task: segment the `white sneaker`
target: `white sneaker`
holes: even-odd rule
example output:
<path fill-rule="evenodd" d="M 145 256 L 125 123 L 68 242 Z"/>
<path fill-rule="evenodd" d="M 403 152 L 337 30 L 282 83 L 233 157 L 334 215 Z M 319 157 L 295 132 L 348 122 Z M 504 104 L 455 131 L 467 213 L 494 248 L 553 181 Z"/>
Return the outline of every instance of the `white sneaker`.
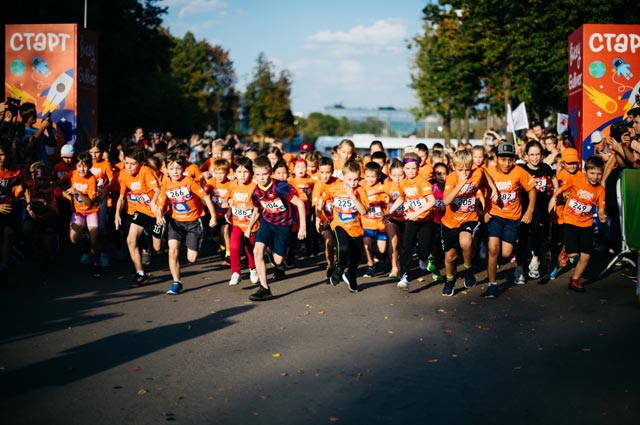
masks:
<path fill-rule="evenodd" d="M 229 285 L 233 286 L 234 285 L 238 285 L 241 280 L 241 277 L 239 273 L 233 272 L 235 273 L 232 273 L 230 281 L 229 280 Z"/>
<path fill-rule="evenodd" d="M 536 257 L 532 257 L 532 258 L 529 265 L 529 270 L 528 274 L 530 278 L 536 279 L 540 277 L 539 269 L 539 265 L 540 263 L 538 258 Z"/>
<path fill-rule="evenodd" d="M 428 264 L 428 262 L 429 261 L 420 259 L 419 262 L 419 268 L 422 270 L 427 270 Z"/>
<path fill-rule="evenodd" d="M 526 283 L 522 268 L 521 266 L 517 266 L 514 272 L 514 283 L 517 285 L 523 285 Z"/>
<path fill-rule="evenodd" d="M 408 290 L 409 288 L 409 282 L 407 274 L 404 274 L 400 280 L 397 285 L 397 288 L 405 290 Z"/>
<path fill-rule="evenodd" d="M 257 271 L 254 267 L 254 269 L 250 269 L 250 280 L 252 284 L 257 284 L 259 281 L 259 276 Z"/>

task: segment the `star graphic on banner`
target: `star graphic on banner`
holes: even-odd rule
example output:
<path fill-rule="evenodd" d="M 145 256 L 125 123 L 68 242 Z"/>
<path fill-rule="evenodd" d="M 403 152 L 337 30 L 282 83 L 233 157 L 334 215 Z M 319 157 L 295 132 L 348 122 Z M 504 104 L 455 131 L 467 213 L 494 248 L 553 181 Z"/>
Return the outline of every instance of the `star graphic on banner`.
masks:
<path fill-rule="evenodd" d="M 599 86 L 600 89 L 604 89 L 604 86 L 602 85 Z"/>
<path fill-rule="evenodd" d="M 602 113 L 603 112 L 599 111 L 596 113 L 597 117 L 602 117 Z"/>

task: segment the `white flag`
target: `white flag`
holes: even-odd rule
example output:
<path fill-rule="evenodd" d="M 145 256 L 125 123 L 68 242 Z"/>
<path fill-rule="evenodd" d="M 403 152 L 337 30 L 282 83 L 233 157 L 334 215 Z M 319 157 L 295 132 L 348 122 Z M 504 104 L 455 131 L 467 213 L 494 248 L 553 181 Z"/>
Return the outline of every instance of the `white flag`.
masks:
<path fill-rule="evenodd" d="M 525 104 L 523 101 L 516 109 L 512 112 L 509 104 L 507 104 L 507 132 L 513 132 L 516 130 L 525 129 L 529 129 L 529 124 Z"/>
<path fill-rule="evenodd" d="M 568 115 L 559 113 L 557 115 L 557 132 L 559 136 L 561 134 L 568 130 Z"/>

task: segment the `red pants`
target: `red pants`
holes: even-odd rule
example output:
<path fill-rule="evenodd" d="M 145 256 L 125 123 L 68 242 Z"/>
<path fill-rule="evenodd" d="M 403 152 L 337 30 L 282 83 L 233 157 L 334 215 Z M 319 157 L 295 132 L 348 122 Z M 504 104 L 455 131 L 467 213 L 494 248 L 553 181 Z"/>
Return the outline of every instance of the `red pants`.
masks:
<path fill-rule="evenodd" d="M 230 252 L 231 272 L 240 274 L 241 272 L 240 257 L 241 249 L 243 246 L 247 257 L 249 269 L 255 269 L 255 263 L 253 253 L 254 244 L 256 233 L 252 233 L 251 238 L 247 239 L 244 235 L 244 233 L 238 226 L 232 226 L 230 237 Z"/>

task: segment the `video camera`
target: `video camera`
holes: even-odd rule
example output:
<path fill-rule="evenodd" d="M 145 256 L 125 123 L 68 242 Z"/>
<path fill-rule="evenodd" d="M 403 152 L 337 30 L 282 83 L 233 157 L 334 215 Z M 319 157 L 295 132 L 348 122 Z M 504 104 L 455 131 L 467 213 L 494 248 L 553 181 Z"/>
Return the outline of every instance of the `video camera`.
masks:
<path fill-rule="evenodd" d="M 629 123 L 625 121 L 619 121 L 614 123 L 610 127 L 610 137 L 614 139 L 618 142 L 622 142 L 622 136 L 627 133 L 629 133 Z"/>
<path fill-rule="evenodd" d="M 18 98 L 7 97 L 5 101 L 6 109 L 10 111 L 11 112 L 13 116 L 17 116 L 21 100 Z"/>

